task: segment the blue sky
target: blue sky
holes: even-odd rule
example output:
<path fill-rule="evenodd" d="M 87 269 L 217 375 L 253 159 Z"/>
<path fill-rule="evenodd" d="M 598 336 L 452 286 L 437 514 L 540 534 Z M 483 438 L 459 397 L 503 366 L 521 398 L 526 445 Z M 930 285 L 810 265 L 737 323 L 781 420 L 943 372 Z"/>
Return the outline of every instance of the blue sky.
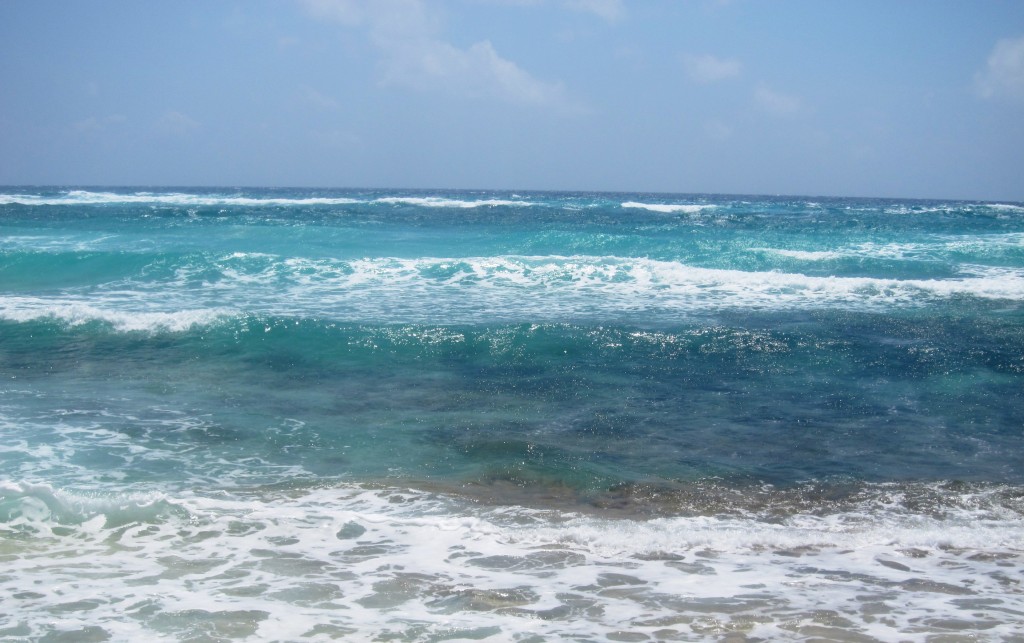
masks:
<path fill-rule="evenodd" d="M 0 184 L 277 186 L 537 189 L 782 194 L 1024 200 L 1024 1 L 585 0 L 279 0 L 138 2 L 134 0 L 0 0 Z"/>

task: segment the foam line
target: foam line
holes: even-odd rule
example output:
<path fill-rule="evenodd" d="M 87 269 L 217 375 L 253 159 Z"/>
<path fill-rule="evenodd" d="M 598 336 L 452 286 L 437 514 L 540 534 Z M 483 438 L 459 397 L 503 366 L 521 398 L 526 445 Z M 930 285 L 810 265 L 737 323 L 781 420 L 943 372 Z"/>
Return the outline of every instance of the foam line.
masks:
<path fill-rule="evenodd" d="M 683 213 L 692 214 L 697 213 L 703 210 L 716 207 L 715 205 L 707 204 L 651 204 L 631 201 L 621 203 L 621 208 L 634 209 L 642 209 L 662 213 Z"/>

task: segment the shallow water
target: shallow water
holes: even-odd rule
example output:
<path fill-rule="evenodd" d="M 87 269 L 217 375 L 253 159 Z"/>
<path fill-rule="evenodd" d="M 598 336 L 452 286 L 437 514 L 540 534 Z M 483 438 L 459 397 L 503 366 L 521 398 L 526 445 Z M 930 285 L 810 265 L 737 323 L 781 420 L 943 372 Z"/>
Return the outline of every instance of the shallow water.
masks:
<path fill-rule="evenodd" d="M 1024 206 L 1017 204 L 670 195 L 266 190 L 7 189 L 0 193 L 0 581 L 0 637 L 16 640 L 757 640 L 1022 640 L 1024 559 Z"/>

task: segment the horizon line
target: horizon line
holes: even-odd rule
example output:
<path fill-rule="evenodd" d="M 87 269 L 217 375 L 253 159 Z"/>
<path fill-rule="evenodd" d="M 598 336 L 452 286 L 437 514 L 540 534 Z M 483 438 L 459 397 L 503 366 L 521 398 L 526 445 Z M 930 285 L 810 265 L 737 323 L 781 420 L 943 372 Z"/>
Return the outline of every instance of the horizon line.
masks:
<path fill-rule="evenodd" d="M 275 185 L 187 184 L 114 184 L 78 183 L 25 183 L 21 184 L 0 184 L 0 190 L 20 188 L 146 190 L 150 189 L 179 190 L 223 189 L 240 190 L 318 190 L 329 191 L 462 192 L 588 194 L 621 194 L 667 196 L 736 197 L 788 199 L 837 199 L 956 202 L 1024 205 L 1024 199 L 1002 199 L 953 197 L 877 196 L 820 194 L 736 192 L 671 191 L 657 190 L 612 190 L 516 188 L 465 188 L 441 187 L 349 187 L 314 185 Z"/>

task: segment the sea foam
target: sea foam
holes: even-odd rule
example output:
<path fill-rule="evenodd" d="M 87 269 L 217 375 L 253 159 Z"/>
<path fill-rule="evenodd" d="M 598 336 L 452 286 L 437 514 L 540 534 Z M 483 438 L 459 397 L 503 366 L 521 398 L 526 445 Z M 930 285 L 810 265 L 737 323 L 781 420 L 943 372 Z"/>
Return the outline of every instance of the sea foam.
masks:
<path fill-rule="evenodd" d="M 716 207 L 714 204 L 654 204 L 630 201 L 621 203 L 622 208 L 642 209 L 662 213 L 683 213 L 692 214 L 697 213 L 703 210 Z"/>
<path fill-rule="evenodd" d="M 615 314 L 685 314 L 736 308 L 779 310 L 837 308 L 862 311 L 913 308 L 960 297 L 1018 302 L 1024 300 L 1024 269 L 965 266 L 963 274 L 948 279 L 891 279 L 867 277 L 816 276 L 790 272 L 750 271 L 697 267 L 678 262 L 626 257 L 567 256 L 424 257 L 416 258 L 381 257 L 352 260 L 293 258 L 237 253 L 205 263 L 186 263 L 174 272 L 174 280 L 128 281 L 99 289 L 86 298 L 75 292 L 45 296 L 0 295 L 0 318 L 21 322 L 50 318 L 73 326 L 97 320 L 121 331 L 154 330 L 182 331 L 226 317 L 247 314 L 283 315 L 365 322 L 386 315 L 397 322 L 476 322 L 482 309 L 507 321 L 530 319 L 555 322 L 565 317 Z"/>
<path fill-rule="evenodd" d="M 168 193 L 138 192 L 131 193 L 111 192 L 97 192 L 85 190 L 71 190 L 58 195 L 46 196 L 27 194 L 0 194 L 0 205 L 16 204 L 34 206 L 77 205 L 105 205 L 128 204 L 193 207 L 213 206 L 234 207 L 292 207 L 315 206 L 341 206 L 361 204 L 396 204 L 440 208 L 468 208 L 506 206 L 530 206 L 534 203 L 520 199 L 468 199 L 412 196 L 368 198 L 314 196 L 302 197 L 278 197 L 268 196 L 252 197 L 235 194 L 201 194 L 174 192 Z"/>
<path fill-rule="evenodd" d="M 232 310 L 223 308 L 160 310 L 138 310 L 91 304 L 76 298 L 53 298 L 18 296 L 1 296 L 0 301 L 0 318 L 16 322 L 24 322 L 42 320 L 53 320 L 73 327 L 96 322 L 104 323 L 119 331 L 166 331 L 179 332 L 203 325 L 207 325 L 219 319 L 234 314 Z"/>
<path fill-rule="evenodd" d="M 39 530 L 39 543 L 9 547 L 0 586 L 8 598 L 0 624 L 30 623 L 26 635 L 76 632 L 93 623 L 111 635 L 180 636 L 203 622 L 245 636 L 294 640 L 317 635 L 356 636 L 369 631 L 401 638 L 452 637 L 498 640 L 529 635 L 545 638 L 616 638 L 621 631 L 651 637 L 697 638 L 738 632 L 760 637 L 786 638 L 799 633 L 905 638 L 906 631 L 941 633 L 949 621 L 1008 637 L 1016 631 L 1014 614 L 1024 608 L 1023 599 L 1005 589 L 1021 568 L 1021 521 L 985 522 L 918 520 L 904 524 L 883 519 L 844 523 L 816 516 L 796 516 L 782 523 L 709 517 L 616 521 L 511 508 L 472 510 L 448 498 L 400 488 L 334 487 L 287 493 L 264 491 L 209 495 L 182 494 L 168 503 L 177 508 L 134 523 L 104 520 L 103 515 L 58 529 Z M 60 494 L 35 486 L 6 482 L 7 501 Z M 31 618 L 45 604 L 65 606 L 60 619 Z M 74 567 L 46 553 L 73 548 L 77 553 Z"/>

